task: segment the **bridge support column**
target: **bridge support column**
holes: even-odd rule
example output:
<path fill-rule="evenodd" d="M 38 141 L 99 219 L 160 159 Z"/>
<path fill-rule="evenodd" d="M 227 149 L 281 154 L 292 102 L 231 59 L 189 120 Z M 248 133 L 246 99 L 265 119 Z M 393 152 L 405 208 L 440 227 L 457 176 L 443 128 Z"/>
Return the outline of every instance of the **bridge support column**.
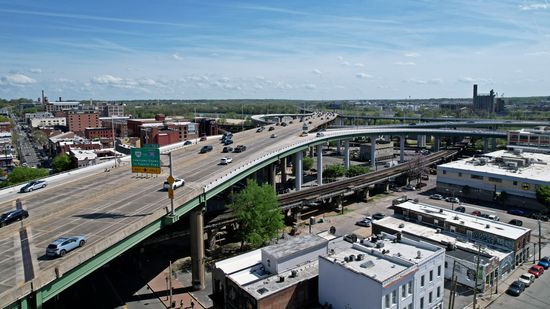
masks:
<path fill-rule="evenodd" d="M 421 148 L 426 147 L 426 135 L 418 135 L 417 138 L 417 148 Z"/>
<path fill-rule="evenodd" d="M 309 147 L 309 157 L 312 158 L 314 157 L 314 150 L 313 146 L 311 147 Z"/>
<path fill-rule="evenodd" d="M 498 150 L 497 149 L 497 138 L 492 138 L 492 146 L 491 150 L 494 151 Z"/>
<path fill-rule="evenodd" d="M 488 138 L 485 138 L 484 136 L 483 141 L 483 153 L 487 153 L 488 151 Z"/>
<path fill-rule="evenodd" d="M 336 149 L 337 155 L 340 155 L 341 153 L 341 142 L 342 141 L 338 140 L 336 142 Z"/>
<path fill-rule="evenodd" d="M 322 185 L 323 183 L 323 176 L 322 178 L 323 170 L 323 162 L 322 145 L 318 145 L 316 146 L 317 166 L 317 183 L 318 185 Z"/>
<path fill-rule="evenodd" d="M 440 137 L 438 136 L 434 136 L 434 140 L 432 150 L 435 152 L 439 151 L 440 145 Z"/>
<path fill-rule="evenodd" d="M 294 168 L 295 172 L 295 187 L 296 191 L 297 191 L 301 190 L 303 173 L 303 155 L 302 151 L 300 151 L 295 154 Z"/>
<path fill-rule="evenodd" d="M 283 185 L 283 187 L 286 186 L 287 178 L 287 157 L 285 157 L 281 159 L 280 168 L 281 166 L 281 182 Z"/>
<path fill-rule="evenodd" d="M 404 158 L 405 139 L 405 136 L 403 135 L 399 137 L 400 143 L 400 160 L 399 162 L 401 163 L 405 161 Z"/>
<path fill-rule="evenodd" d="M 370 192 L 368 187 L 364 189 L 361 193 L 361 199 L 366 202 L 367 202 L 370 196 Z"/>
<path fill-rule="evenodd" d="M 192 210 L 190 214 L 191 249 L 192 277 L 192 286 L 194 290 L 201 290 L 205 288 L 205 276 L 204 253 L 204 229 L 202 205 Z"/>
<path fill-rule="evenodd" d="M 350 165 L 350 156 L 349 145 L 349 141 L 347 140 L 345 141 L 344 142 L 344 167 L 347 169 L 349 169 Z"/>
<path fill-rule="evenodd" d="M 267 166 L 268 170 L 268 176 L 269 174 L 268 181 L 271 185 L 272 185 L 275 192 L 276 192 L 276 175 L 275 164 L 273 163 Z"/>
<path fill-rule="evenodd" d="M 370 159 L 371 163 L 371 167 L 374 168 L 376 167 L 376 141 L 375 137 L 372 137 L 370 138 L 371 142 L 371 149 L 370 153 L 371 157 Z"/>

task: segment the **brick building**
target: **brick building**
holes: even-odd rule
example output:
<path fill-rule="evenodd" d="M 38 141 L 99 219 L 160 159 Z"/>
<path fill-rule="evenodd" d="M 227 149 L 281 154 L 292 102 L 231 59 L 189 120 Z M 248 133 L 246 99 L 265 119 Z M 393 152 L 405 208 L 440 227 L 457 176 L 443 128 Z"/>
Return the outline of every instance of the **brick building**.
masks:
<path fill-rule="evenodd" d="M 11 123 L 9 122 L 0 122 L 0 132 L 10 132 L 11 130 Z"/>
<path fill-rule="evenodd" d="M 85 128 L 95 128 L 100 127 L 99 116 L 99 112 L 89 111 L 67 111 L 65 113 L 67 121 L 68 130 L 76 133 L 77 134 L 84 135 Z"/>
<path fill-rule="evenodd" d="M 89 139 L 105 138 L 112 139 L 113 137 L 113 130 L 110 128 L 106 128 L 100 127 L 98 128 L 86 128 L 84 133 L 86 138 Z"/>

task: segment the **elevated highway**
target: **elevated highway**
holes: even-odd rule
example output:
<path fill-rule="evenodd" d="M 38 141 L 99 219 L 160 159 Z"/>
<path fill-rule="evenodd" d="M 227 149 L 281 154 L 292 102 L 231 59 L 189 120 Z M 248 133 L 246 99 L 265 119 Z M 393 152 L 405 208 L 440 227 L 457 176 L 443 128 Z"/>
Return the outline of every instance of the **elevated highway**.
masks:
<path fill-rule="evenodd" d="M 191 212 L 192 218 L 202 219 L 201 207 L 209 199 L 251 174 L 265 167 L 272 166 L 280 160 L 294 154 L 299 154 L 310 147 L 323 145 L 332 140 L 348 139 L 358 136 L 375 136 L 389 134 L 473 135 L 482 134 L 474 131 L 412 128 L 376 128 L 345 130 L 326 132 L 324 137 L 315 137 L 314 133 L 304 137 L 297 137 L 302 130 L 302 123 L 296 122 L 286 127 L 276 127 L 274 132 L 266 131 L 259 133 L 252 130 L 234 134 L 235 144 L 245 144 L 249 149 L 242 153 L 230 154 L 234 161 L 231 165 L 223 166 L 218 165 L 223 147 L 217 140 L 190 146 L 165 148 L 164 152 L 173 149 L 174 176 L 184 177 L 187 185 L 175 191 L 175 216 L 169 214 L 167 193 L 160 190 L 167 174 L 156 177 L 140 177 L 131 173 L 127 163 L 108 172 L 96 167 L 75 172 L 59 181 L 52 181 L 47 188 L 23 194 L 8 191 L 1 193 L 0 211 L 4 212 L 19 206 L 29 211 L 30 218 L 0 229 L 0 307 L 25 308 L 32 302 L 38 307 L 74 283 L 185 214 Z M 45 256 L 45 249 L 50 242 L 59 236 L 86 235 L 88 242 L 85 246 L 61 258 L 51 259 Z M 311 116 L 310 130 L 323 125 L 334 119 Z M 213 152 L 198 155 L 199 148 L 206 143 L 214 145 Z M 271 133 L 279 134 L 277 138 L 270 138 Z M 495 132 L 492 136 L 502 136 Z"/>
<path fill-rule="evenodd" d="M 501 126 L 511 126 L 515 127 L 520 126 L 525 127 L 546 126 L 550 126 L 550 121 L 522 120 L 493 119 L 471 118 L 438 117 L 412 117 L 404 116 L 406 117 L 384 116 L 370 116 L 348 115 L 338 115 L 337 123 L 339 119 L 361 119 L 377 121 L 378 120 L 386 120 L 412 123 L 437 122 L 443 123 L 450 122 L 459 122 L 477 124 L 482 124 L 486 125 L 491 124 Z"/>

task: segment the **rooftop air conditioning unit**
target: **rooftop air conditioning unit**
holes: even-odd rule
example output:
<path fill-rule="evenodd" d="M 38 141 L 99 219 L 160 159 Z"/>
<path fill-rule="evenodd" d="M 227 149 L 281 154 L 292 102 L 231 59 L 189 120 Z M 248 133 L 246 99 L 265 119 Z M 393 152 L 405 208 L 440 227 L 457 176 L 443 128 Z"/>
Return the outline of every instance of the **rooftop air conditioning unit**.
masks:
<path fill-rule="evenodd" d="M 486 228 L 490 228 L 490 224 L 486 224 L 485 227 Z"/>
<path fill-rule="evenodd" d="M 384 242 L 382 241 L 380 241 L 376 243 L 376 248 L 383 248 L 384 246 Z"/>

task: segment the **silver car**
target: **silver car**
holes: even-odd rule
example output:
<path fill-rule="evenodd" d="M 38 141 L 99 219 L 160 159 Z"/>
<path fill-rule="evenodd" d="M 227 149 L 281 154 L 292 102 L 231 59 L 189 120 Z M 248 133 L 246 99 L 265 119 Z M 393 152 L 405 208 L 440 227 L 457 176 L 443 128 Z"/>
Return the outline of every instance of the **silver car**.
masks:
<path fill-rule="evenodd" d="M 37 181 L 32 181 L 24 186 L 20 189 L 20 192 L 30 192 L 37 189 L 44 188 L 47 186 L 47 182 L 44 180 L 35 180 Z"/>
<path fill-rule="evenodd" d="M 81 247 L 87 242 L 85 236 L 74 236 L 72 237 L 63 237 L 59 238 L 54 241 L 47 247 L 46 254 L 48 256 L 64 256 L 68 252 L 76 248 Z"/>

